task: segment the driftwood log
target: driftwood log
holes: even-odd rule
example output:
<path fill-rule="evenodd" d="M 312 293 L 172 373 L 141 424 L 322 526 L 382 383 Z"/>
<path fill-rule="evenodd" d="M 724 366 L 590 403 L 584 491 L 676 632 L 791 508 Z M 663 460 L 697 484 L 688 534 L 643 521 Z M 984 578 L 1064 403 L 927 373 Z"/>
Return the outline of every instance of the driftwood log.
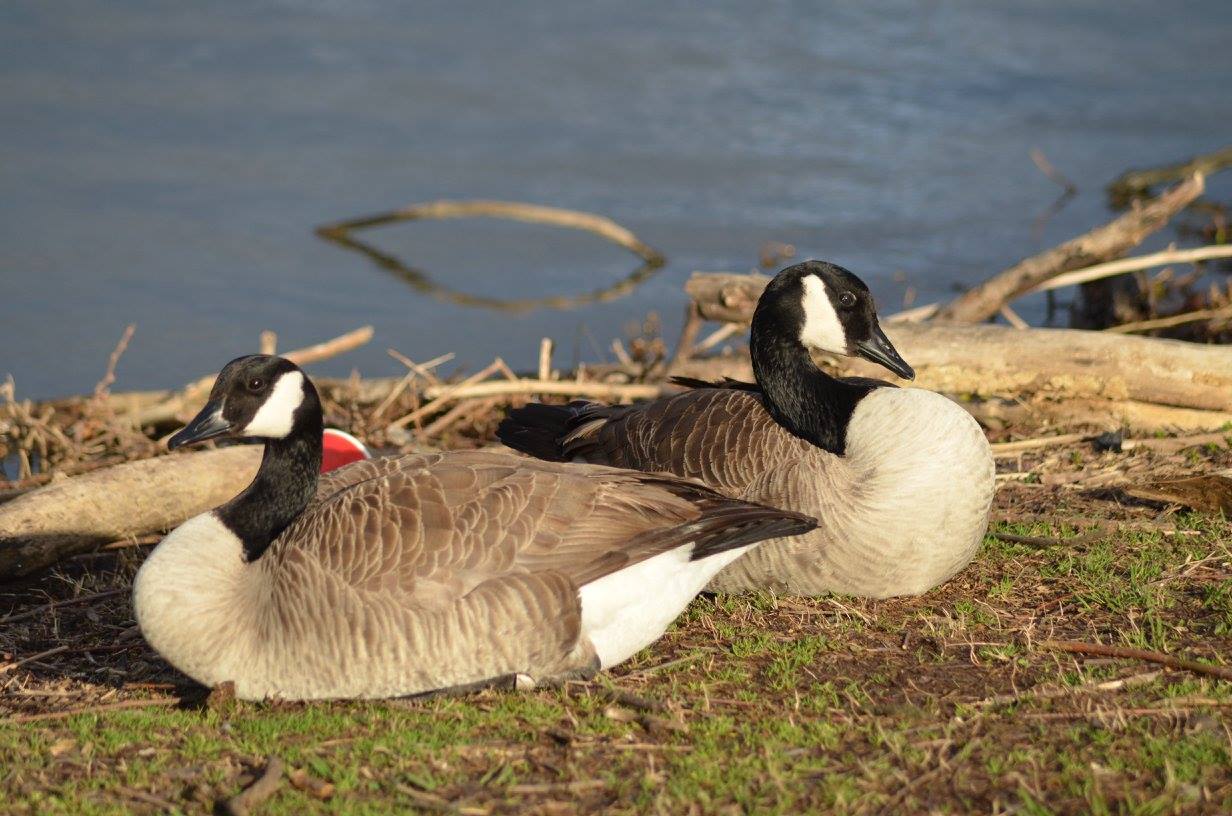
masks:
<path fill-rule="evenodd" d="M 1019 329 L 990 325 L 963 325 L 924 322 L 885 325 L 886 334 L 917 371 L 916 386 L 949 393 L 989 398 L 1065 398 L 1085 418 L 1102 414 L 1123 419 L 1134 428 L 1216 429 L 1232 419 L 1232 348 L 1153 338 L 1064 329 Z M 707 320 L 748 323 L 768 276 L 698 272 L 685 284 L 699 314 Z M 681 363 L 673 373 L 707 377 L 734 371 L 730 376 L 747 376 L 747 358 L 737 355 L 712 361 Z M 894 379 L 887 371 L 865 361 L 842 359 L 837 365 L 848 373 Z"/>
<path fill-rule="evenodd" d="M 1139 207 L 1132 209 L 1109 223 L 1021 262 L 969 290 L 937 311 L 934 319 L 941 321 L 977 323 L 991 318 L 1010 301 L 1040 285 L 1051 277 L 1119 256 L 1141 243 L 1147 236 L 1161 228 L 1204 191 L 1204 183 L 1202 175 L 1195 175 Z"/>
<path fill-rule="evenodd" d="M 263 448 L 249 445 L 167 456 L 127 463 L 52 483 L 0 505 L 0 580 L 27 575 L 63 559 L 114 541 L 166 530 L 237 495 L 253 478 L 259 465 Z"/>

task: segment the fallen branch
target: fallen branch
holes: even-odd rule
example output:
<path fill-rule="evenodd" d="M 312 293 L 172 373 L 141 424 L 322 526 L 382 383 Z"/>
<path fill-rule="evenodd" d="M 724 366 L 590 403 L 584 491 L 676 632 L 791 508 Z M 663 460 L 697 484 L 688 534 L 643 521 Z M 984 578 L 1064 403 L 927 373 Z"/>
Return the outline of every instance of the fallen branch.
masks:
<path fill-rule="evenodd" d="M 1065 640 L 1043 640 L 1036 643 L 1042 648 L 1079 654 L 1140 660 L 1225 680 L 1232 680 L 1232 668 L 1176 657 L 1160 652 L 1135 648 L 1104 645 Z"/>
<path fill-rule="evenodd" d="M 1045 548 L 1063 545 L 1069 547 L 1079 544 L 1084 544 L 1096 539 L 1096 536 L 1086 535 L 1067 538 L 1055 538 L 1019 535 L 995 530 L 990 530 L 987 535 L 1004 542 Z"/>
<path fill-rule="evenodd" d="M 425 438 L 439 435 L 459 421 L 469 416 L 493 409 L 498 404 L 499 400 L 491 399 L 467 400 L 458 404 L 423 428 L 420 434 Z"/>
<path fill-rule="evenodd" d="M 1125 493 L 1135 498 L 1164 503 L 1181 505 L 1199 511 L 1232 515 L 1232 478 L 1219 474 L 1204 474 L 1186 478 L 1130 485 L 1122 488 Z"/>
<path fill-rule="evenodd" d="M 1047 178 L 1063 188 L 1064 192 L 1069 195 L 1077 193 L 1078 189 L 1076 185 L 1053 165 L 1040 148 L 1034 147 L 1029 150 L 1029 155 L 1032 161 L 1036 166 Z"/>
<path fill-rule="evenodd" d="M 515 784 L 506 788 L 505 793 L 512 795 L 536 795 L 554 793 L 564 793 L 577 794 L 607 787 L 608 783 L 604 780 L 595 779 L 591 780 L 580 780 L 560 782 Z"/>
<path fill-rule="evenodd" d="M 294 769 L 288 773 L 288 779 L 292 786 L 316 799 L 325 800 L 332 798 L 336 787 L 331 783 L 313 776 L 304 769 Z"/>
<path fill-rule="evenodd" d="M 1129 428 L 1141 432 L 1189 433 L 1222 428 L 1232 422 L 1232 412 L 1173 407 L 1131 400 L 1083 399 L 1055 399 L 1040 398 L 1028 400 L 995 400 L 964 402 L 958 403 L 984 425 L 1044 424 L 1090 426 L 1110 430 Z"/>
<path fill-rule="evenodd" d="M 447 402 L 458 399 L 457 395 L 461 390 L 473 385 L 479 384 L 493 374 L 501 371 L 505 364 L 500 358 L 496 358 L 493 362 L 483 369 L 471 375 L 458 383 L 442 386 L 435 391 L 426 394 L 431 401 L 394 421 L 387 427 L 391 429 L 401 428 L 434 412 Z"/>
<path fill-rule="evenodd" d="M 1232 319 L 1232 306 L 1225 306 L 1219 308 L 1198 310 L 1152 319 L 1138 321 L 1111 326 L 1102 330 L 1109 333 L 1122 334 L 1134 333 L 1169 328 L 1189 323 L 1213 320 L 1225 320 Z"/>
<path fill-rule="evenodd" d="M 1022 294 L 1031 294 L 1091 282 L 1113 276 L 1169 264 L 1194 263 L 1219 258 L 1232 257 L 1232 246 L 1214 245 L 1181 250 L 1174 249 L 1098 264 L 1058 275 L 1033 287 Z"/>
<path fill-rule="evenodd" d="M 371 340 L 374 334 L 373 326 L 364 326 L 327 341 L 285 353 L 283 357 L 296 364 L 302 366 L 329 359 L 363 346 Z M 207 378 L 212 384 L 213 376 Z"/>
<path fill-rule="evenodd" d="M 128 324 L 116 346 L 110 355 L 104 375 L 96 385 L 92 395 L 94 399 L 100 401 L 105 399 L 110 387 L 115 382 L 115 371 L 119 360 L 125 351 L 136 329 L 135 324 Z"/>
<path fill-rule="evenodd" d="M 1226 414 L 1232 411 L 1232 348 L 1156 338 L 1123 336 L 1069 329 L 1017 329 L 988 325 L 969 326 L 938 323 L 899 323 L 885 326 L 886 334 L 917 371 L 915 385 L 943 392 L 992 397 L 1029 398 L 1033 395 L 1139 403 Z M 685 285 L 703 318 L 727 322 L 748 323 L 768 276 L 697 272 Z M 892 378 L 884 369 L 866 361 L 843 358 L 837 362 L 840 369 L 856 375 Z M 1179 427 L 1214 429 L 1220 424 L 1204 425 L 1206 418 L 1189 416 Z M 732 355 L 713 365 L 721 367 L 748 366 L 744 355 Z M 692 362 L 670 373 L 703 376 L 689 371 Z"/>
<path fill-rule="evenodd" d="M 247 816 L 251 811 L 273 795 L 279 787 L 283 776 L 284 766 L 283 762 L 276 756 L 270 756 L 263 774 L 251 785 L 243 791 L 227 800 L 224 806 L 224 811 L 232 816 Z"/>
<path fill-rule="evenodd" d="M 974 287 L 940 309 L 935 316 L 934 320 L 964 323 L 976 323 L 984 321 L 996 314 L 1003 305 L 1048 280 L 1068 271 L 1090 265 L 1094 261 L 1115 257 L 1122 254 L 1168 223 L 1170 219 L 1198 197 L 1205 190 L 1202 175 L 1195 175 L 1140 207 L 1126 213 L 1111 222 L 1035 256 L 1024 260 Z"/>
<path fill-rule="evenodd" d="M 1107 192 L 1114 203 L 1127 202 L 1135 196 L 1147 193 L 1151 188 L 1160 184 L 1172 182 L 1198 174 L 1209 175 L 1226 167 L 1232 165 L 1232 144 L 1212 152 L 1196 156 L 1190 160 L 1160 167 L 1127 171 L 1110 183 L 1107 187 Z"/>
<path fill-rule="evenodd" d="M 999 443 L 995 443 L 991 445 L 994 457 L 1001 458 L 1012 457 L 1026 451 L 1059 445 L 1066 445 L 1082 441 L 1088 438 L 1087 434 L 1072 433 Z"/>
<path fill-rule="evenodd" d="M 0 580 L 30 574 L 62 559 L 125 538 L 168 529 L 235 496 L 256 474 L 262 452 L 260 446 L 236 446 L 223 449 L 167 456 L 121 464 L 51 484 L 0 505 Z M 116 497 L 139 497 L 135 500 L 116 501 Z"/>
<path fill-rule="evenodd" d="M 14 613 L 0 619 L 0 625 L 10 625 L 18 621 L 38 616 L 57 608 L 91 602 L 128 593 L 130 589 L 118 589 L 99 592 L 73 598 L 52 602 L 18 613 Z"/>
<path fill-rule="evenodd" d="M 10 663 L 0 665 L 0 675 L 17 669 L 24 665 L 68 651 L 68 645 L 61 645 Z"/>
<path fill-rule="evenodd" d="M 429 398 L 439 395 L 444 398 L 457 400 L 509 395 L 527 395 L 544 394 L 586 397 L 601 400 L 625 402 L 642 399 L 655 399 L 673 388 L 669 385 L 644 383 L 614 383 L 561 380 L 519 379 L 514 381 L 500 380 L 477 382 L 453 388 L 446 386 L 427 389 L 426 393 Z"/>

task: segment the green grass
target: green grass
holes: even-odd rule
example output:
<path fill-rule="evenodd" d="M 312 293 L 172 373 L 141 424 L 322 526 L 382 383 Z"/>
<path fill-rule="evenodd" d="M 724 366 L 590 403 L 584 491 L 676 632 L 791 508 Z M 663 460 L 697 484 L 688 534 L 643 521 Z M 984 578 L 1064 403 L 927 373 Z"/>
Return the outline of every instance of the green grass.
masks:
<path fill-rule="evenodd" d="M 943 589 L 913 600 L 781 599 L 770 596 L 699 598 L 658 644 L 609 676 L 567 688 L 388 703 L 273 704 L 240 702 L 80 714 L 59 720 L 0 724 L 0 793 L 6 813 L 63 814 L 206 813 L 250 783 L 270 755 L 335 787 L 325 802 L 285 782 L 258 812 L 267 814 L 428 812 L 543 813 L 877 813 L 1159 814 L 1232 812 L 1232 684 L 1180 672 L 1163 672 L 1150 681 L 1101 692 L 1090 684 L 1149 672 L 1158 667 L 1129 661 L 1093 661 L 1037 648 L 1048 637 L 1133 645 L 1215 660 L 1232 654 L 1232 590 L 1225 524 L 1189 517 L 1176 525 L 1193 536 L 1130 531 L 1077 538 L 1079 531 L 1042 525 L 999 525 L 998 531 L 1052 540 L 1043 546 L 987 539 L 976 564 Z M 636 711 L 613 701 L 610 686 L 667 704 L 667 710 Z M 11 709 L 30 701 L 6 690 L 0 700 Z"/>

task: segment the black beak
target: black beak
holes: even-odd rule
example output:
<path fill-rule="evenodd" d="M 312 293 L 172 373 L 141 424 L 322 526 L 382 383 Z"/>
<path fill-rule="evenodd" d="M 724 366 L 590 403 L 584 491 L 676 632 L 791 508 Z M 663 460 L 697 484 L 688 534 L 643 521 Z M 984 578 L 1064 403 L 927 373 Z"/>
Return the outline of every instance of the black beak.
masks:
<path fill-rule="evenodd" d="M 855 346 L 858 354 L 862 357 L 885 367 L 900 377 L 909 380 L 914 379 L 915 373 L 912 367 L 906 363 L 891 343 L 879 325 L 875 324 L 870 338 L 856 342 Z"/>
<path fill-rule="evenodd" d="M 222 401 L 209 401 L 187 426 L 178 432 L 168 440 L 168 448 L 172 450 L 188 444 L 199 442 L 214 438 L 224 434 L 231 430 L 231 424 L 222 417 Z"/>

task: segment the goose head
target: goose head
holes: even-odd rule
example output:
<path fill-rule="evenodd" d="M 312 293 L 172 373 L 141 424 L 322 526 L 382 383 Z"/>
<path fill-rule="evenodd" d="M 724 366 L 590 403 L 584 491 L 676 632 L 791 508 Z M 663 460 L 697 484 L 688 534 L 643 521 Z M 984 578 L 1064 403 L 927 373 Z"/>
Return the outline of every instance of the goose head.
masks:
<path fill-rule="evenodd" d="M 297 366 L 286 359 L 267 355 L 252 355 L 231 360 L 219 373 L 205 406 L 184 429 L 167 441 L 170 449 L 218 437 L 249 438 L 265 442 L 263 460 L 251 484 L 239 495 L 211 512 L 242 544 L 246 561 L 255 561 L 310 502 L 317 485 L 322 457 L 322 408 L 315 387 Z"/>
<path fill-rule="evenodd" d="M 260 439 L 268 441 L 286 440 L 315 422 L 319 427 L 321 408 L 314 387 L 295 364 L 281 357 L 265 355 L 251 355 L 234 359 L 223 368 L 216 380 L 206 404 L 191 422 L 167 441 L 170 449 L 223 436 Z"/>
<path fill-rule="evenodd" d="M 902 378 L 913 380 L 915 373 L 893 346 L 878 323 L 874 300 L 866 284 L 850 271 L 829 262 L 809 260 L 784 269 L 773 278 L 760 298 L 753 317 L 751 331 L 753 338 L 777 338 L 790 342 L 797 342 L 805 348 L 867 359 L 881 365 Z"/>

